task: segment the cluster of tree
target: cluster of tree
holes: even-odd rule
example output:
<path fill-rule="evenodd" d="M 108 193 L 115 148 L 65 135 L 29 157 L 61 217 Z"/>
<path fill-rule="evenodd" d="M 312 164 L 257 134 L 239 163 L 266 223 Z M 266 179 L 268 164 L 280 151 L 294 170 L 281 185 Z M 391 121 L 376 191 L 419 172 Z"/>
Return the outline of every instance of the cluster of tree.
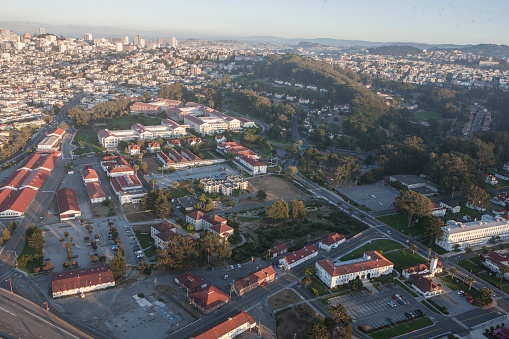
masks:
<path fill-rule="evenodd" d="M 204 236 L 197 241 L 188 236 L 177 235 L 172 237 L 167 246 L 163 249 L 157 250 L 157 266 L 164 266 L 170 269 L 181 269 L 188 268 L 194 265 L 201 266 L 209 263 L 211 257 L 215 256 L 222 259 L 229 258 L 231 255 L 230 243 L 223 237 L 215 233 L 210 232 L 206 232 Z"/>
<path fill-rule="evenodd" d="M 199 210 L 204 212 L 208 212 L 214 210 L 215 207 L 213 203 L 213 199 L 209 197 L 205 196 L 205 194 L 199 195 L 198 200 L 201 202 L 194 205 L 194 209 Z"/>
<path fill-rule="evenodd" d="M 270 148 L 270 143 L 265 138 L 260 136 L 255 133 L 255 131 L 247 131 L 243 133 L 242 132 L 240 139 L 241 144 L 245 145 L 246 144 L 250 144 L 259 145 L 262 147 L 266 148 Z"/>
<path fill-rule="evenodd" d="M 45 243 L 45 240 L 42 234 L 42 230 L 38 226 L 32 225 L 30 225 L 26 231 L 25 234 L 26 243 L 27 243 L 29 247 L 36 248 L 42 248 Z"/>
<path fill-rule="evenodd" d="M 352 319 L 343 305 L 339 304 L 336 306 L 330 306 L 326 309 L 331 316 L 327 317 L 322 320 L 317 319 L 315 323 L 309 331 L 308 336 L 309 338 L 318 339 L 341 338 L 348 339 L 353 337 L 353 330 L 351 325 Z"/>
<path fill-rule="evenodd" d="M 305 206 L 303 202 L 294 198 L 290 201 L 290 207 L 284 199 L 279 200 L 269 207 L 267 209 L 267 216 L 271 219 L 277 221 L 288 219 L 289 217 L 294 218 L 304 218 L 307 213 Z"/>
<path fill-rule="evenodd" d="M 0 161 L 4 161 L 9 157 L 15 154 L 26 146 L 32 135 L 38 129 L 34 125 L 29 127 L 24 127 L 17 131 L 11 130 L 7 142 L 5 142 L 0 150 Z"/>
<path fill-rule="evenodd" d="M 120 117 L 126 114 L 129 114 L 130 100 L 121 98 L 123 99 L 116 99 L 118 100 L 109 101 L 97 104 L 92 110 L 91 112 L 87 112 L 83 111 L 80 107 L 76 106 L 70 109 L 68 113 L 73 120 L 76 126 L 80 128 L 84 128 L 89 126 L 91 122 L 104 122 L 111 121 L 112 119 Z"/>
<path fill-rule="evenodd" d="M 442 117 L 447 118 L 453 118 L 458 113 L 458 109 L 455 106 L 461 98 L 461 94 L 457 91 L 452 89 L 448 89 L 432 86 L 428 87 L 425 87 L 422 95 L 419 99 L 419 106 L 423 108 L 432 110 L 441 113 Z"/>
<path fill-rule="evenodd" d="M 162 220 L 170 216 L 172 212 L 171 203 L 171 199 L 170 192 L 165 189 L 160 189 L 156 190 L 153 190 L 147 194 L 142 198 L 141 205 L 142 210 L 148 211 L 153 210 Z"/>
<path fill-rule="evenodd" d="M 196 96 L 185 87 L 178 83 L 174 83 L 170 85 L 165 85 L 161 86 L 160 91 L 159 89 L 158 97 L 166 99 L 176 100 L 181 101 L 184 103 L 196 101 Z"/>
<path fill-rule="evenodd" d="M 299 165 L 304 171 L 309 172 L 317 171 L 319 173 L 323 173 L 323 169 L 334 175 L 334 179 L 339 183 L 345 181 L 356 181 L 360 175 L 360 167 L 358 161 L 354 157 L 348 156 L 339 156 L 334 153 L 324 153 L 314 148 L 308 148 L 303 154 L 300 160 Z"/>

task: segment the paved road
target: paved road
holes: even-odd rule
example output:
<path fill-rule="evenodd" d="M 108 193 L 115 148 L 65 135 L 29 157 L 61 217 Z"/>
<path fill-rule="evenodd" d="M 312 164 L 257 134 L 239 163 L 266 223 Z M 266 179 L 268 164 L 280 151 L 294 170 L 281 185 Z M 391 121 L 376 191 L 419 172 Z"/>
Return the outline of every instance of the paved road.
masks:
<path fill-rule="evenodd" d="M 19 338 L 23 337 L 32 338 L 50 338 L 54 339 L 63 338 L 92 338 L 69 324 L 59 319 L 44 309 L 20 297 L 0 289 L 0 337 L 5 338 Z"/>

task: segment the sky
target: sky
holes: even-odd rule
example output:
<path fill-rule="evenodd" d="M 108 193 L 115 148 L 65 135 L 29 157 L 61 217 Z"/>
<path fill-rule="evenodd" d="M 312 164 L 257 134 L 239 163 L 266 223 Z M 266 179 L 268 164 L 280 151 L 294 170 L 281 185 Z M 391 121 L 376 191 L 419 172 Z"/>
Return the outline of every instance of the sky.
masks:
<path fill-rule="evenodd" d="M 157 31 L 182 39 L 191 37 L 226 38 L 252 36 L 275 36 L 287 38 L 328 38 L 385 42 L 408 42 L 470 44 L 486 43 L 509 44 L 509 0 L 356 0 L 258 0 L 254 1 L 232 0 L 145 0 L 141 1 L 127 0 L 89 0 L 85 1 L 61 0 L 22 0 L 18 1 L 7 1 L 1 5 L 0 21 L 13 21 L 34 22 L 53 25 L 70 25 L 102 26 Z"/>

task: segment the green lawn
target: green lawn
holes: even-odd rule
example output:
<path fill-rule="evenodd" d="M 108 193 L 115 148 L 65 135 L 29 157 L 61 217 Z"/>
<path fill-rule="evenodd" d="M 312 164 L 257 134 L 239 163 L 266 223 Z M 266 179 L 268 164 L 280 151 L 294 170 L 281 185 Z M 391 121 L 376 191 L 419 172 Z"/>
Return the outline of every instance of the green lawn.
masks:
<path fill-rule="evenodd" d="M 156 255 L 157 253 L 157 248 L 154 246 L 150 247 L 148 249 L 144 250 L 145 255 L 147 258 L 147 259 Z"/>
<path fill-rule="evenodd" d="M 467 293 L 475 298 L 477 297 L 477 293 L 478 292 L 473 289 L 469 289 L 469 285 L 459 280 L 455 277 L 453 281 L 450 276 L 444 276 L 439 278 L 442 280 L 445 284 L 446 282 L 446 286 L 455 291 L 457 291 L 461 290 L 467 292 Z"/>
<path fill-rule="evenodd" d="M 398 214 L 394 214 L 392 215 L 377 217 L 377 221 L 378 220 L 388 225 L 404 234 L 408 236 L 415 236 L 421 234 L 422 230 L 416 227 L 408 228 L 408 218 L 402 215 Z"/>
<path fill-rule="evenodd" d="M 35 260 L 28 263 L 27 266 L 22 266 L 18 265 L 17 268 L 29 274 L 33 274 L 34 272 L 34 268 L 39 267 L 41 267 L 41 273 L 42 271 L 43 259 L 39 259 L 41 260 Z M 42 247 L 40 248 L 35 249 L 25 244 L 25 246 L 22 251 L 20 255 L 20 257 L 24 255 L 29 255 L 42 254 Z M 53 262 L 54 266 L 55 265 L 57 264 Z"/>
<path fill-rule="evenodd" d="M 154 245 L 154 241 L 150 235 L 151 234 L 141 234 L 137 235 L 137 237 L 138 240 L 142 249 L 144 249 Z"/>
<path fill-rule="evenodd" d="M 436 120 L 442 120 L 442 116 L 437 112 L 431 111 L 419 111 L 421 112 L 416 112 L 415 115 L 416 119 L 423 120 L 435 119 Z"/>
<path fill-rule="evenodd" d="M 374 240 L 366 244 L 344 256 L 339 260 L 344 261 L 355 259 L 362 257 L 364 252 L 375 250 L 380 251 L 380 250 L 385 252 L 401 248 L 401 244 L 395 241 L 386 239 L 380 239 L 378 240 Z"/>
<path fill-rule="evenodd" d="M 433 325 L 433 321 L 428 318 L 423 318 L 415 320 L 409 323 L 404 324 L 376 333 L 369 335 L 374 339 L 387 339 L 392 338 L 420 329 Z"/>
<path fill-rule="evenodd" d="M 499 278 L 498 279 L 494 273 L 493 272 L 490 276 L 489 273 L 481 273 L 480 276 L 482 279 L 491 284 L 498 287 L 499 286 L 502 284 Z"/>
<path fill-rule="evenodd" d="M 108 123 L 108 128 L 112 130 L 119 129 L 130 129 L 133 124 L 139 123 L 143 125 L 161 125 L 161 118 L 157 118 L 140 115 L 129 115 L 124 115 L 109 122 Z"/>
<path fill-rule="evenodd" d="M 478 266 L 478 265 L 467 259 L 458 262 L 458 265 L 471 272 L 476 274 L 479 273 L 484 269 Z"/>
<path fill-rule="evenodd" d="M 426 301 L 424 300 L 422 300 L 421 303 L 433 312 L 437 314 L 441 314 L 442 313 L 435 308 L 435 307 Z"/>
<path fill-rule="evenodd" d="M 397 270 L 400 270 L 406 266 L 413 266 L 422 263 L 427 263 L 426 259 L 417 254 L 412 254 L 412 252 L 407 249 L 404 254 L 402 250 L 387 253 L 383 253 L 385 257 L 394 264 L 394 268 Z"/>
<path fill-rule="evenodd" d="M 208 151 L 204 151 L 203 153 L 202 151 L 203 158 L 207 160 L 208 159 L 213 159 L 218 158 L 215 155 Z"/>
<path fill-rule="evenodd" d="M 171 199 L 178 198 L 186 196 L 191 195 L 187 189 L 188 188 L 178 188 L 176 189 L 172 189 L 170 193 L 170 197 L 173 198 Z"/>
<path fill-rule="evenodd" d="M 330 291 L 323 286 L 315 277 L 311 277 L 312 279 L 312 284 L 307 288 L 310 293 L 314 294 L 312 289 L 316 289 L 318 292 L 319 296 L 330 294 Z"/>
<path fill-rule="evenodd" d="M 252 150 L 258 151 L 266 156 L 269 156 L 271 153 L 271 148 L 266 148 L 256 144 L 244 144 L 244 146 Z"/>
<path fill-rule="evenodd" d="M 81 146 L 81 149 L 74 152 L 75 155 L 92 152 L 102 152 L 106 150 L 99 142 L 96 132 L 86 129 L 88 130 L 79 129 L 75 136 L 73 143 Z M 88 145 L 86 144 L 88 140 Z"/>

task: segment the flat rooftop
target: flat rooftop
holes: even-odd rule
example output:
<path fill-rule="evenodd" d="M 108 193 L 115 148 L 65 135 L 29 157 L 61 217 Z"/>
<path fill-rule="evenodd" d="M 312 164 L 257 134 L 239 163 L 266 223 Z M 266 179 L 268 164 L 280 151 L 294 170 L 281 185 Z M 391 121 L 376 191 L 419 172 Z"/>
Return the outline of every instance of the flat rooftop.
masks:
<path fill-rule="evenodd" d="M 495 227 L 509 224 L 508 220 L 500 218 L 501 219 L 495 219 L 487 215 L 484 220 L 469 222 L 465 223 L 457 222 L 450 222 L 445 226 L 442 227 L 442 231 L 450 233 L 449 234 L 466 232 L 468 231 L 479 230 L 487 228 Z"/>

